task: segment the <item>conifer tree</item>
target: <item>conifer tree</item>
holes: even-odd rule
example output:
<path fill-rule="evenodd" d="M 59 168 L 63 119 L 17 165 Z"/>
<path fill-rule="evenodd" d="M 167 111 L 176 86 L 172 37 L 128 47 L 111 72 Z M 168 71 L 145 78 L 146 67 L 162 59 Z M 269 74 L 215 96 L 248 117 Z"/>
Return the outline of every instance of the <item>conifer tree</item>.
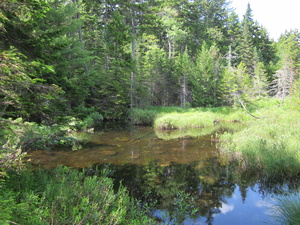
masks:
<path fill-rule="evenodd" d="M 178 57 L 177 57 L 175 62 L 176 70 L 177 77 L 180 88 L 179 95 L 180 101 L 180 105 L 181 107 L 185 107 L 190 104 L 190 92 L 188 83 L 193 70 L 194 70 L 195 65 L 192 61 L 188 54 L 187 48 L 182 55 L 181 53 Z"/>
<path fill-rule="evenodd" d="M 209 47 L 204 43 L 201 50 L 198 54 L 196 60 L 195 64 L 195 68 L 192 74 L 192 78 L 190 79 L 193 102 L 193 106 L 206 106 L 208 105 L 213 106 L 218 105 L 219 93 L 219 86 L 221 79 L 220 74 L 219 55 L 219 51 L 217 47 L 213 46 Z"/>
<path fill-rule="evenodd" d="M 253 38 L 252 40 L 253 34 L 252 36 L 253 32 L 252 33 L 254 22 L 252 18 L 252 11 L 249 4 L 248 5 L 247 10 L 243 20 L 242 23 L 242 31 L 241 35 L 239 39 L 238 54 L 241 63 L 242 61 L 245 66 L 246 66 L 246 70 L 248 74 L 253 75 L 254 73 L 254 64 L 253 66 L 254 51 Z"/>

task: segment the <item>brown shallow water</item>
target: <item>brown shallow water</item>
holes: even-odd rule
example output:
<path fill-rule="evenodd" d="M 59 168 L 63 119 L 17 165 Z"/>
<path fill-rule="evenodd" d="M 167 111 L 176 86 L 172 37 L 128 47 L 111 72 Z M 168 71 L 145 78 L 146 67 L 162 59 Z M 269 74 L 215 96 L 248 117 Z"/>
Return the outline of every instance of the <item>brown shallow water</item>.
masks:
<path fill-rule="evenodd" d="M 185 164 L 195 161 L 204 161 L 210 158 L 215 157 L 218 153 L 215 144 L 210 135 L 195 137 L 187 136 L 168 140 L 170 137 L 167 132 L 159 133 L 165 135 L 162 137 L 158 137 L 151 127 L 136 127 L 129 130 L 113 131 L 103 131 L 92 133 L 85 133 L 77 134 L 78 138 L 86 142 L 82 149 L 74 151 L 66 150 L 48 150 L 34 151 L 28 154 L 28 160 L 34 165 L 39 165 L 50 168 L 62 165 L 78 168 L 82 168 L 98 164 L 109 163 L 119 165 L 130 163 L 141 165 L 145 165 L 152 161 L 158 161 L 159 164 L 166 166 L 173 162 Z"/>

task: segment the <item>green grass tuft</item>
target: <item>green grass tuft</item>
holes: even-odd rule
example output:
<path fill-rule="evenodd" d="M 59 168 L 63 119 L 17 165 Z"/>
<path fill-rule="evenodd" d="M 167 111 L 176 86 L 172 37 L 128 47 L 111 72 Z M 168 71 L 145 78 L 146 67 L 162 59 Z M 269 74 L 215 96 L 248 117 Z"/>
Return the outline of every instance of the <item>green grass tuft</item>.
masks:
<path fill-rule="evenodd" d="M 274 219 L 277 224 L 286 225 L 296 224 L 300 224 L 300 195 L 298 194 L 292 194 L 287 196 L 281 197 L 278 200 L 278 204 L 273 208 L 274 214 Z"/>

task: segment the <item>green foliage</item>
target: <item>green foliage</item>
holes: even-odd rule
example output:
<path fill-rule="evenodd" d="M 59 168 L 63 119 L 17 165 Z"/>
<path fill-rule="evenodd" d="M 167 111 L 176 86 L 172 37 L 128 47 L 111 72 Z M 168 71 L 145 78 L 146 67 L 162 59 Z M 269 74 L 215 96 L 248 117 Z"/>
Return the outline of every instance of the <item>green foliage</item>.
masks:
<path fill-rule="evenodd" d="M 272 208 L 273 213 L 274 211 L 274 216 L 273 216 L 276 223 L 276 224 L 285 225 L 296 224 L 300 224 L 300 197 L 299 193 L 297 194 L 291 194 L 287 196 L 280 197 L 277 201 L 277 205 Z"/>
<path fill-rule="evenodd" d="M 0 87 L 1 117 L 23 117 L 30 118 L 31 116 L 35 116 L 41 120 L 46 120 L 47 116 L 44 114 L 53 112 L 50 106 L 54 106 L 53 99 L 58 97 L 60 90 L 57 86 L 51 85 L 43 85 L 44 80 L 38 78 L 38 73 L 53 73 L 53 68 L 37 61 L 27 61 L 25 56 L 17 51 L 17 50 L 13 48 L 9 50 L 0 52 L 0 60 L 1 64 L 0 71 Z"/>
<path fill-rule="evenodd" d="M 157 112 L 158 111 L 147 109 L 145 109 L 133 108 L 129 110 L 129 119 L 132 124 L 141 125 L 152 125 L 155 119 Z"/>
<path fill-rule="evenodd" d="M 16 118 L 21 116 L 30 121 L 43 122 L 50 124 L 55 123 L 64 116 L 75 116 L 82 120 L 81 129 L 85 129 L 98 123 L 88 115 L 97 111 L 107 120 L 123 119 L 127 114 L 128 107 L 168 106 L 172 105 L 206 107 L 225 105 L 237 105 L 237 94 L 246 101 L 266 96 L 266 87 L 274 80 L 273 72 L 282 66 L 287 55 L 295 67 L 295 80 L 298 75 L 299 59 L 298 32 L 291 32 L 282 36 L 278 44 L 273 45 L 265 29 L 252 19 L 252 11 L 249 4 L 243 20 L 239 21 L 236 14 L 225 0 L 206 1 L 202 0 L 181 2 L 177 1 L 127 1 L 101 2 L 95 1 L 40 0 L 12 1 L 4 0 L 0 11 L 1 51 L 0 57 L 1 63 L 0 99 L 2 116 Z M 275 46 L 278 51 L 277 58 L 275 54 Z"/>
<path fill-rule="evenodd" d="M 76 150 L 80 148 L 79 143 L 77 139 L 73 137 L 69 137 L 65 136 L 66 131 L 63 127 L 57 126 L 51 126 L 39 125 L 32 123 L 24 122 L 26 123 L 21 124 L 19 128 L 23 130 L 20 139 L 20 143 L 18 144 L 22 149 L 24 151 L 51 149 L 59 147 L 67 147 Z"/>
<path fill-rule="evenodd" d="M 152 224 L 153 222 L 139 207 L 138 203 L 130 199 L 126 190 L 121 184 L 117 192 L 114 191 L 112 179 L 107 177 L 107 172 L 103 171 L 95 171 L 96 175 L 91 176 L 87 176 L 85 171 L 80 172 L 66 168 L 60 167 L 52 171 L 40 170 L 36 172 L 22 171 L 18 173 L 11 171 L 7 180 L 5 180 L 0 191 L 1 193 L 0 212 L 2 224 L 9 224 L 13 223 L 24 224 L 102 224 Z"/>
<path fill-rule="evenodd" d="M 75 119 L 70 125 L 74 126 L 75 129 L 80 131 L 85 130 L 96 127 L 99 125 L 100 125 L 104 118 L 103 117 L 99 112 L 92 112 L 87 116 L 85 117 L 81 120 L 77 120 Z"/>
<path fill-rule="evenodd" d="M 295 81 L 291 90 L 291 96 L 287 99 L 286 104 L 290 106 L 288 107 L 298 110 L 300 110 L 300 80 L 296 80 L 298 81 Z"/>
<path fill-rule="evenodd" d="M 26 151 L 56 148 L 57 147 L 66 147 L 75 150 L 79 149 L 80 147 L 78 140 L 73 137 L 66 136 L 66 131 L 70 128 L 59 126 L 52 126 L 38 125 L 32 122 L 23 122 L 21 118 L 15 120 L 7 119 L 9 120 L 1 119 L 0 122 L 1 131 L 0 134 L 0 162 L 1 166 L 5 167 L 14 165 L 22 151 Z"/>
<path fill-rule="evenodd" d="M 177 195 L 174 202 L 174 208 L 172 212 L 171 210 L 171 218 L 174 218 L 174 222 L 177 224 L 182 224 L 187 216 L 188 215 L 191 217 L 195 215 L 198 211 L 198 210 L 195 206 L 195 201 L 194 197 L 190 194 L 186 193 L 182 191 L 178 191 Z"/>
<path fill-rule="evenodd" d="M 189 81 L 191 86 L 192 98 L 193 99 L 192 104 L 194 107 L 205 106 L 210 107 L 217 106 L 219 102 L 220 93 L 219 89 L 221 80 L 220 74 L 219 59 L 220 61 L 219 49 L 215 46 L 208 47 L 205 42 L 201 48 L 197 56 L 195 64 L 193 68 L 192 76 Z"/>

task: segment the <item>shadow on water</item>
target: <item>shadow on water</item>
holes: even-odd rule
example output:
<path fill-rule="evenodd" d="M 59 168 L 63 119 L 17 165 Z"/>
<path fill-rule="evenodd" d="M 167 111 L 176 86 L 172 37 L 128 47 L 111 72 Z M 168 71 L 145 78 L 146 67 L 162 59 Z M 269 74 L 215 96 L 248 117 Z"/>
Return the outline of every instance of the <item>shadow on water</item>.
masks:
<path fill-rule="evenodd" d="M 241 174 L 235 170 L 234 165 L 220 165 L 219 160 L 220 154 L 211 135 L 215 130 L 211 128 L 204 130 L 200 129 L 170 132 L 155 132 L 151 127 L 119 127 L 115 129 L 107 126 L 94 133 L 77 133 L 78 138 L 85 143 L 82 149 L 77 151 L 58 150 L 54 151 L 33 151 L 27 158 L 32 165 L 43 167 L 53 168 L 59 165 L 64 165 L 76 168 L 90 168 L 91 172 L 95 167 L 111 169 L 110 176 L 115 179 L 117 189 L 119 184 L 126 186 L 132 196 L 153 207 L 153 216 L 157 217 L 158 224 L 181 224 L 248 225 L 263 224 L 267 223 L 271 224 L 270 209 L 274 203 L 276 196 L 292 192 L 298 188 L 297 182 L 279 181 L 270 180 L 256 175 Z"/>

